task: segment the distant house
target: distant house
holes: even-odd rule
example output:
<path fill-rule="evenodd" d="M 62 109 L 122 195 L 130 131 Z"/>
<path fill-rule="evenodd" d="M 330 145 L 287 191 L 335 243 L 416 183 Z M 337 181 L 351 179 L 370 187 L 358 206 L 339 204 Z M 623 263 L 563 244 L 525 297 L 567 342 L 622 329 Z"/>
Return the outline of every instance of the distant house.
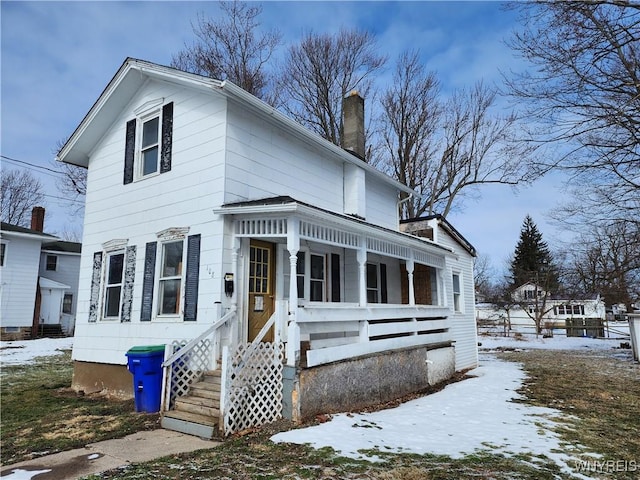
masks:
<path fill-rule="evenodd" d="M 474 317 L 473 248 L 442 219 L 419 219 L 399 224 L 398 206 L 401 196 L 419 194 L 364 162 L 364 100 L 355 93 L 345 98 L 345 145 L 341 148 L 319 137 L 237 86 L 136 59 L 127 59 L 62 149 L 59 160 L 89 169 L 75 341 L 73 388 L 87 392 L 101 390 L 125 396 L 134 395 L 125 353 L 134 346 L 167 345 L 163 365 L 163 426 L 208 436 L 216 424 L 227 434 L 283 415 L 298 421 L 322 413 L 359 408 L 414 392 L 477 365 L 477 343 Z M 431 237 L 419 233 L 431 229 Z"/>
<path fill-rule="evenodd" d="M 74 334 L 81 252 L 81 244 L 76 242 L 59 241 L 47 242 L 42 245 L 40 261 L 40 286 L 41 296 L 40 325 L 60 325 L 63 333 L 70 336 Z"/>
<path fill-rule="evenodd" d="M 58 326 L 63 334 L 72 335 L 74 327 L 80 256 L 80 243 L 60 242 L 56 236 L 43 233 L 44 213 L 43 207 L 34 207 L 30 229 L 2 222 L 0 233 L 0 245 L 1 311 L 2 325 L 0 331 L 3 340 L 35 338 L 42 331 L 44 326 Z"/>
<path fill-rule="evenodd" d="M 569 327 L 568 335 L 595 336 L 591 329 L 601 326 L 606 317 L 604 300 L 597 294 L 563 296 L 547 292 L 541 287 L 532 282 L 527 282 L 516 289 L 513 294 L 513 301 L 497 305 L 490 303 L 476 303 L 476 318 L 480 331 L 503 331 L 509 326 L 513 332 L 536 334 L 536 327 L 534 319 L 537 310 L 542 312 L 541 326 L 547 333 L 566 334 Z"/>

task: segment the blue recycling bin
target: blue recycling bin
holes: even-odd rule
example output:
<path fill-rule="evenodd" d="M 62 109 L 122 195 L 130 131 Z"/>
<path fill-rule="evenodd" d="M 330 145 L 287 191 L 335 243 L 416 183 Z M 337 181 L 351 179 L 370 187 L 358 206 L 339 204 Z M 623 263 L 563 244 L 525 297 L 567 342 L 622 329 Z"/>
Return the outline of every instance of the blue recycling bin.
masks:
<path fill-rule="evenodd" d="M 165 345 L 154 345 L 152 346 L 135 346 L 128 350 L 126 354 L 128 358 L 128 370 L 133 374 L 133 386 L 136 412 L 141 412 L 154 413 L 160 410 L 161 402 L 162 380 L 162 364 L 164 357 Z"/>

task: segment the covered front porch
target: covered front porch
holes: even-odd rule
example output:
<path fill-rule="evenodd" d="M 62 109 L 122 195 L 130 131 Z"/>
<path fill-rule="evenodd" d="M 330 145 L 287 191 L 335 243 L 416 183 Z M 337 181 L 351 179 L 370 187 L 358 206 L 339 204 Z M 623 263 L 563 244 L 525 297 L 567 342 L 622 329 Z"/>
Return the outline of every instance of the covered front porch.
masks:
<path fill-rule="evenodd" d="M 337 410 L 356 397 L 405 394 L 441 380 L 453 373 L 455 364 L 449 315 L 447 257 L 454 257 L 451 250 L 425 239 L 369 224 L 359 219 L 333 213 L 286 198 L 224 205 L 215 212 L 225 218 L 225 248 L 228 253 L 228 271 L 224 274 L 228 305 L 221 305 L 220 319 L 197 341 L 211 344 L 210 364 L 187 368 L 189 372 L 220 369 L 220 426 L 227 434 L 247 426 L 248 422 L 228 419 L 229 412 L 257 421 L 268 421 L 264 411 L 278 411 L 295 420 L 301 420 L 319 409 Z M 167 352 L 166 368 L 169 373 L 182 354 L 184 365 L 187 350 L 195 341 Z M 341 375 L 351 378 L 354 390 L 335 391 L 340 386 L 330 379 Z M 166 409 L 173 404 L 171 383 L 179 380 L 169 380 L 165 388 Z M 355 371 L 367 370 L 364 388 L 358 388 Z M 372 380 L 371 375 L 386 376 L 387 380 Z"/>

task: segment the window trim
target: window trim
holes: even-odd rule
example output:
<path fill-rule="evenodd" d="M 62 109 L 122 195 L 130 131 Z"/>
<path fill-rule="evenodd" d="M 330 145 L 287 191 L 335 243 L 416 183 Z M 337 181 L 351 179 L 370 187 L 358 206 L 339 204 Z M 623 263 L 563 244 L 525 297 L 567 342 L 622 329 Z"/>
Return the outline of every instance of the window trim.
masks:
<path fill-rule="evenodd" d="M 168 238 L 160 238 L 157 243 L 158 245 L 158 251 L 156 255 L 154 286 L 154 296 L 152 310 L 152 320 L 170 320 L 172 321 L 178 318 L 182 318 L 184 313 L 184 304 L 186 273 L 187 252 L 186 237 L 182 236 L 174 237 L 169 234 Z M 162 276 L 163 266 L 165 255 L 165 247 L 173 243 L 181 243 L 182 247 L 182 254 L 180 266 L 180 275 L 166 276 Z M 176 300 L 177 304 L 177 313 L 161 313 L 163 293 L 161 289 L 161 282 L 176 280 L 177 278 L 180 282 L 179 289 Z"/>
<path fill-rule="evenodd" d="M 119 249 L 115 250 L 107 251 L 104 253 L 103 270 L 103 276 L 101 296 L 100 315 L 100 319 L 104 321 L 120 321 L 122 316 L 122 301 L 124 286 L 126 262 L 126 251 L 123 249 Z M 107 293 L 109 288 L 113 288 L 119 285 L 120 291 L 118 298 L 118 314 L 115 316 L 108 316 L 106 311 L 107 305 Z M 122 255 L 122 264 L 119 283 L 109 284 L 109 277 L 110 259 L 118 255 Z"/>
<path fill-rule="evenodd" d="M 159 107 L 136 118 L 136 128 L 137 132 L 136 136 L 135 157 L 134 161 L 135 167 L 135 172 L 134 181 L 153 177 L 160 174 L 161 153 L 162 145 L 162 108 Z M 156 119 L 158 120 L 156 143 L 143 148 L 144 132 L 144 125 Z M 144 152 L 156 148 L 156 158 L 155 171 L 144 174 Z"/>
<path fill-rule="evenodd" d="M 464 313 L 464 300 L 462 284 L 463 284 L 462 273 L 458 271 L 452 271 L 452 292 L 453 302 L 452 306 L 455 313 Z M 457 279 L 457 292 L 456 289 L 456 277 Z"/>
<path fill-rule="evenodd" d="M 62 309 L 62 313 L 65 314 L 72 315 L 73 313 L 73 293 L 67 292 L 65 292 L 63 296 Z M 66 305 L 68 305 L 68 311 L 64 310 Z M 68 303 L 67 299 L 69 299 Z"/>

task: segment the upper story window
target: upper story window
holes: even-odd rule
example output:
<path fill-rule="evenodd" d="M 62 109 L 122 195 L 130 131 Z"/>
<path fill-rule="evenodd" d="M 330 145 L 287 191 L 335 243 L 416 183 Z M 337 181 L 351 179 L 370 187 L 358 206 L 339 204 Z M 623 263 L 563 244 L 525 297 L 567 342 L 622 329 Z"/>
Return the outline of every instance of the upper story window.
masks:
<path fill-rule="evenodd" d="M 160 134 L 159 130 L 160 120 L 160 116 L 155 117 L 142 123 L 142 133 L 140 159 L 141 176 L 145 176 L 158 172 L 159 146 L 159 142 Z"/>
<path fill-rule="evenodd" d="M 171 170 L 173 127 L 173 102 L 160 106 L 164 99 L 157 99 L 147 103 L 136 110 L 137 118 L 128 121 L 126 125 L 124 173 L 123 184 L 129 184 L 135 180 L 159 173 L 165 173 Z"/>
<path fill-rule="evenodd" d="M 46 270 L 49 271 L 56 271 L 57 269 L 57 261 L 58 257 L 55 255 L 47 255 L 46 258 Z"/>
<path fill-rule="evenodd" d="M 4 243 L 0 243 L 0 266 L 5 266 L 6 246 L 6 244 Z"/>

